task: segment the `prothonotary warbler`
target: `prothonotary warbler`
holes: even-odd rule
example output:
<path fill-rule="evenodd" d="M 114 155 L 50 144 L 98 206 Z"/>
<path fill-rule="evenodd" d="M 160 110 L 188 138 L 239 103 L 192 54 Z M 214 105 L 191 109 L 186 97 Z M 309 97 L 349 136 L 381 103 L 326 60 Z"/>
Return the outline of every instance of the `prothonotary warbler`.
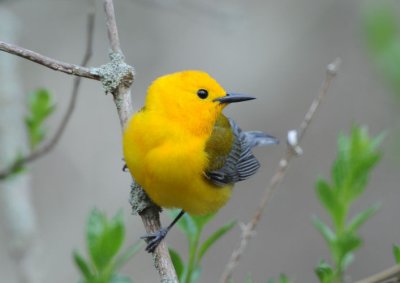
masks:
<path fill-rule="evenodd" d="M 154 81 L 148 89 L 144 107 L 131 118 L 124 130 L 123 147 L 126 164 L 134 178 L 143 188 L 154 203 L 164 208 L 182 208 L 181 212 L 171 225 L 155 233 L 144 237 L 148 242 L 147 251 L 153 252 L 172 226 L 185 212 L 196 215 L 212 213 L 222 207 L 230 198 L 234 184 L 255 174 L 260 165 L 251 151 L 252 147 L 279 143 L 277 139 L 267 134 L 257 131 L 243 132 L 233 121 L 222 114 L 222 110 L 229 104 L 254 99 L 253 97 L 226 92 L 216 81 L 206 73 L 201 71 L 183 71 L 160 77 Z"/>

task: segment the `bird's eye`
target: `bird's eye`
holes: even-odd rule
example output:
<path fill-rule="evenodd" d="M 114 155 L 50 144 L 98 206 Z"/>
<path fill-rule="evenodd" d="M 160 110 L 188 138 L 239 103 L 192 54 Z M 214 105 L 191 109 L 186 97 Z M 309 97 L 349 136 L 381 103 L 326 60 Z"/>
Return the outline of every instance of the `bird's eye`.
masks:
<path fill-rule="evenodd" d="M 202 99 L 204 99 L 208 97 L 208 91 L 204 89 L 199 89 L 197 92 L 198 97 Z"/>

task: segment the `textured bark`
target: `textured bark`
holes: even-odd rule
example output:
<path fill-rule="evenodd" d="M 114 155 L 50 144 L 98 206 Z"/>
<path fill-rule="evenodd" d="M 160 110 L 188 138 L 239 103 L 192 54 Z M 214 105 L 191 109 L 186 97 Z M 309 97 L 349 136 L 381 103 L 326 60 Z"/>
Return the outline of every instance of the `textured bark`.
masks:
<path fill-rule="evenodd" d="M 114 10 L 113 0 L 104 0 L 104 8 L 106 16 L 106 21 L 109 41 L 112 52 L 110 55 L 111 62 L 100 68 L 103 85 L 106 91 L 113 94 L 114 100 L 119 116 L 122 129 L 124 129 L 129 117 L 133 114 L 131 92 L 130 88 L 134 79 L 134 72 L 133 68 L 125 64 L 123 54 L 121 50 Z M 177 276 L 174 267 L 172 263 L 166 243 L 163 241 L 156 249 L 153 254 L 154 265 L 158 272 L 160 278 L 160 282 L 165 283 L 174 283 L 178 282 Z M 158 231 L 161 227 L 159 216 L 159 208 L 148 201 L 144 201 L 141 205 L 148 206 L 148 208 L 141 211 L 137 211 L 141 217 L 147 233 Z M 107 71 L 110 69 L 114 71 L 111 72 Z M 111 76 L 105 75 L 110 73 Z M 115 85 L 116 81 L 119 84 Z"/>

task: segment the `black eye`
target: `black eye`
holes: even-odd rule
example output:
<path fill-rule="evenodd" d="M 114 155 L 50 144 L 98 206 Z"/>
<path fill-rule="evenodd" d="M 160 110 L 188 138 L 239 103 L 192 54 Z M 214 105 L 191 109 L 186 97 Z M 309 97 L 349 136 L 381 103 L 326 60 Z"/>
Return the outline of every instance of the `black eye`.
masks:
<path fill-rule="evenodd" d="M 204 99 L 208 97 L 208 91 L 204 89 L 199 89 L 197 92 L 198 97 L 202 99 Z"/>

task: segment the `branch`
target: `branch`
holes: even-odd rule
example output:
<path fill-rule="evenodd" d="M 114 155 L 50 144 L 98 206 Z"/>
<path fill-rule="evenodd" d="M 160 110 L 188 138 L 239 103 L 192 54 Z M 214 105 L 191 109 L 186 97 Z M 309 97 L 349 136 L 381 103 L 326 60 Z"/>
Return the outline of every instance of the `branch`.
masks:
<path fill-rule="evenodd" d="M 356 282 L 357 283 L 399 283 L 400 281 L 400 265 L 396 265 L 392 267 L 381 272 L 364 279 Z"/>
<path fill-rule="evenodd" d="M 233 272 L 245 250 L 249 241 L 255 233 L 255 230 L 265 209 L 277 188 L 285 176 L 289 164 L 293 157 L 299 155 L 302 151 L 298 144 L 300 143 L 318 107 L 325 96 L 332 82 L 336 75 L 340 63 L 340 59 L 337 59 L 327 66 L 326 75 L 321 87 L 318 96 L 313 101 L 310 107 L 297 131 L 291 131 L 288 133 L 287 148 L 286 152 L 279 162 L 278 167 L 265 190 L 261 200 L 253 217 L 247 224 L 243 224 L 242 227 L 241 240 L 239 246 L 233 251 L 229 261 L 224 270 L 220 279 L 220 283 L 227 283 L 231 279 Z"/>
<path fill-rule="evenodd" d="M 77 96 L 81 81 L 82 76 L 78 76 L 74 79 L 72 92 L 70 101 L 68 107 L 59 127 L 56 132 L 52 139 L 45 145 L 37 150 L 26 156 L 18 159 L 10 166 L 4 170 L 0 171 L 0 181 L 6 178 L 18 169 L 31 162 L 45 155 L 53 149 L 56 145 L 60 139 L 71 117 L 75 107 L 76 103 Z M 86 66 L 92 54 L 93 46 L 93 33 L 95 17 L 95 11 L 93 4 L 88 14 L 87 23 L 87 37 L 86 50 L 82 62 L 81 66 Z M 23 48 L 17 47 L 19 49 Z"/>
<path fill-rule="evenodd" d="M 34 152 L 30 155 L 18 160 L 10 167 L 0 173 L 0 180 L 5 178 L 23 165 L 28 163 L 47 153 L 56 145 L 62 134 L 74 108 L 78 89 L 80 84 L 80 78 L 84 77 L 101 81 L 106 92 L 112 93 L 117 109 L 122 129 L 124 128 L 129 118 L 133 112 L 130 88 L 133 82 L 134 76 L 134 71 L 132 67 L 126 64 L 121 50 L 120 45 L 114 12 L 113 0 L 104 0 L 104 6 L 106 17 L 108 35 L 112 51 L 110 55 L 111 62 L 98 68 L 90 68 L 62 62 L 21 47 L 0 41 L 0 51 L 4 51 L 24 58 L 54 70 L 78 76 L 74 82 L 73 93 L 67 112 L 63 119 L 59 128 L 52 140 L 42 148 Z M 163 242 L 156 250 L 154 254 L 154 264 L 159 273 L 162 282 L 178 282 L 176 274 L 166 245 Z M 153 204 L 149 203 L 142 203 L 146 208 L 140 212 L 145 228 L 148 233 L 158 231 L 161 227 L 159 216 L 159 208 Z M 86 65 L 86 60 L 90 57 L 91 51 L 89 47 L 85 59 L 82 65 Z M 93 27 L 93 23 L 88 25 L 90 33 Z M 89 39 L 87 44 L 91 46 L 93 40 Z"/>
<path fill-rule="evenodd" d="M 106 16 L 106 24 L 108 33 L 108 37 L 110 42 L 112 52 L 118 53 L 122 54 L 122 49 L 121 51 L 117 26 L 115 16 L 113 2 L 111 1 L 104 1 L 104 8 Z"/>
<path fill-rule="evenodd" d="M 103 81 L 103 84 L 109 92 L 113 94 L 114 99 L 120 119 L 122 129 L 124 128 L 129 118 L 133 112 L 130 87 L 133 82 L 134 76 L 133 69 L 126 66 L 120 46 L 120 45 L 112 0 L 104 0 L 104 7 L 106 18 L 109 40 L 112 50 L 110 67 L 105 66 L 102 69 L 106 71 L 110 68 L 114 72 L 119 70 L 122 74 L 117 76 L 119 82 L 117 86 L 110 89 L 108 83 Z M 160 276 L 161 282 L 170 282 L 168 283 L 178 282 L 175 270 L 172 263 L 165 241 L 163 241 L 157 248 L 153 254 L 154 264 Z M 144 209 L 139 213 L 147 233 L 151 233 L 159 230 L 161 227 L 159 216 L 159 208 L 153 204 L 147 202 Z M 134 192 L 140 192 L 140 187 L 133 187 Z M 143 206 L 144 202 L 140 201 Z"/>
<path fill-rule="evenodd" d="M 54 70 L 63 72 L 69 74 L 92 79 L 96 80 L 100 80 L 100 77 L 95 68 L 89 68 L 59 61 L 40 54 L 36 52 L 8 43 L 0 41 L 0 50 L 10 53 L 29 60 L 33 62 L 37 63 Z"/>

